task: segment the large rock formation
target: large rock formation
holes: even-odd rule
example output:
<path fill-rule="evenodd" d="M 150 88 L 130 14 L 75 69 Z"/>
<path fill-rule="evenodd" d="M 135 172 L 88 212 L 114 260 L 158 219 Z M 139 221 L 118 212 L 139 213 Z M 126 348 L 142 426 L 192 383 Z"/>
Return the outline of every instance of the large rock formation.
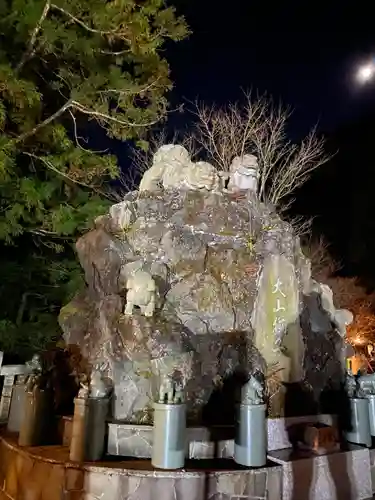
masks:
<path fill-rule="evenodd" d="M 306 382 L 312 386 L 315 401 L 328 385 L 338 386 L 342 372 L 339 353 L 342 346 L 343 319 L 339 320 L 328 292 L 311 279 L 309 262 L 304 258 L 291 226 L 281 220 L 272 209 L 259 202 L 253 190 L 236 190 L 236 178 L 230 180 L 231 191 L 224 188 L 225 179 L 208 164 L 192 163 L 186 151 L 179 146 L 167 146 L 159 150 L 150 169 L 145 175 L 138 192 L 129 193 L 122 202 L 112 206 L 110 213 L 96 220 L 96 227 L 77 241 L 77 252 L 86 277 L 87 289 L 61 310 L 60 319 L 66 342 L 80 345 L 84 356 L 92 363 L 101 363 L 115 384 L 114 417 L 129 422 L 146 422 L 150 420 L 150 402 L 157 393 L 161 378 L 169 376 L 179 380 L 186 388 L 190 417 L 195 421 L 205 417 L 212 419 L 221 413 L 211 407 L 215 401 L 224 416 L 225 408 L 233 415 L 233 407 L 224 402 L 232 398 L 238 380 L 243 380 L 256 371 L 267 377 L 271 416 L 283 414 L 285 387 L 294 382 Z"/>

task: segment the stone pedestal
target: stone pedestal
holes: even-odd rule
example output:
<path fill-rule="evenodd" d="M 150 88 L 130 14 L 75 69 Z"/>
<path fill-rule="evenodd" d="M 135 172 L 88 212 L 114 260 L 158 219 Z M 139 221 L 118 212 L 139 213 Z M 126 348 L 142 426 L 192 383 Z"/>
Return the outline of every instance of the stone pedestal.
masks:
<path fill-rule="evenodd" d="M 96 461 L 102 459 L 105 452 L 106 419 L 108 414 L 109 404 L 108 398 L 88 398 L 88 409 L 86 421 L 85 436 L 86 436 L 85 445 L 85 452 L 84 459 L 87 461 Z"/>
<path fill-rule="evenodd" d="M 20 450 L 11 435 L 3 439 L 0 432 L 0 498 L 4 497 L 8 500 L 125 500 L 281 500 L 281 482 L 282 466 L 269 462 L 265 468 L 241 470 L 231 461 L 220 463 L 212 463 L 206 469 L 193 463 L 186 463 L 185 469 L 176 471 L 154 470 L 149 460 L 138 461 L 126 459 L 120 462 L 80 463 L 70 464 L 67 447 L 59 446 Z"/>
<path fill-rule="evenodd" d="M 351 429 L 345 432 L 345 438 L 349 441 L 347 442 L 364 445 L 370 448 L 372 443 L 370 430 L 369 407 L 369 401 L 365 398 L 350 398 L 351 420 Z"/>
<path fill-rule="evenodd" d="M 223 458 L 234 458 L 234 446 L 235 428 L 230 426 L 223 427 L 187 427 L 186 432 L 186 458 L 197 459 L 209 459 L 214 457 Z M 108 446 L 107 451 L 109 455 L 143 458 L 150 458 L 151 454 L 153 438 L 153 428 L 149 425 L 143 425 L 127 424 L 119 422 L 109 422 L 108 427 Z M 292 447 L 289 435 L 289 429 L 297 424 L 319 423 L 329 425 L 335 425 L 336 421 L 334 416 L 321 414 L 301 417 L 267 419 L 268 451 Z"/>
<path fill-rule="evenodd" d="M 74 416 L 63 416 L 61 419 L 60 423 L 61 427 L 61 431 L 60 435 L 62 436 L 62 442 L 64 446 L 70 447 L 72 437 L 73 417 Z"/>
<path fill-rule="evenodd" d="M 369 412 L 370 430 L 371 436 L 375 437 L 375 395 L 369 395 L 367 397 L 369 405 L 368 410 L 369 408 Z"/>
<path fill-rule="evenodd" d="M 77 462 L 88 461 L 96 461 L 101 459 L 105 451 L 106 420 L 108 412 L 109 402 L 108 398 L 89 398 L 87 399 L 75 398 L 75 410 L 73 420 L 70 447 L 70 460 Z"/>
<path fill-rule="evenodd" d="M 281 465 L 283 469 L 283 490 L 280 500 L 339 500 L 344 499 L 367 500 L 372 497 L 372 487 L 370 467 L 370 455 L 368 449 L 355 445 L 350 445 L 349 451 L 337 451 L 318 456 L 311 452 L 289 449 L 273 451 L 267 455 L 269 459 Z"/>
<path fill-rule="evenodd" d="M 19 436 L 19 446 L 36 446 L 42 444 L 46 439 L 46 434 L 45 436 L 46 428 L 45 423 L 47 418 L 48 419 L 52 417 L 48 413 L 48 395 L 46 391 L 36 388 L 31 392 L 25 392 L 24 411 Z"/>
<path fill-rule="evenodd" d="M 24 383 L 16 383 L 13 387 L 10 406 L 9 415 L 7 424 L 7 428 L 10 432 L 14 432 L 19 433 L 21 428 L 22 420 L 24 415 L 26 398 L 26 387 Z"/>
<path fill-rule="evenodd" d="M 74 462 L 80 462 L 84 461 L 85 449 L 85 437 L 86 425 L 88 409 L 88 400 L 79 398 L 75 398 L 74 402 L 75 406 L 73 419 L 71 440 L 70 445 L 70 450 L 69 459 Z"/>
<path fill-rule="evenodd" d="M 237 424 L 235 441 L 234 446 L 234 459 L 238 464 L 249 467 L 260 467 L 266 465 L 267 443 L 267 434 L 266 411 L 267 407 L 265 404 L 261 405 L 240 404 L 237 409 Z"/>
<path fill-rule="evenodd" d="M 182 468 L 184 466 L 186 450 L 186 404 L 174 404 L 154 403 L 154 418 L 153 435 L 152 458 L 152 465 L 157 468 L 170 470 Z"/>

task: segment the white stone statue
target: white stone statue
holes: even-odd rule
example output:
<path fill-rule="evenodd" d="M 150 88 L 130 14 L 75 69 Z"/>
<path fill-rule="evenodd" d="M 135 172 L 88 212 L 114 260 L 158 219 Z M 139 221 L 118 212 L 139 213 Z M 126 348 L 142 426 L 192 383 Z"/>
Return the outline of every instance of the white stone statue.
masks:
<path fill-rule="evenodd" d="M 25 363 L 28 371 L 29 371 L 29 373 L 37 374 L 41 373 L 42 369 L 42 366 L 40 357 L 38 354 L 34 354 L 31 360 Z"/>
<path fill-rule="evenodd" d="M 131 316 L 133 312 L 133 307 L 137 306 L 141 309 L 141 313 L 145 316 L 149 317 L 153 316 L 156 304 L 157 294 L 157 289 L 155 281 L 152 277 L 151 274 L 143 270 L 137 270 L 127 279 L 126 286 L 127 290 L 126 303 L 124 314 Z"/>
<path fill-rule="evenodd" d="M 183 403 L 184 401 L 184 397 L 182 385 L 174 382 L 171 377 L 164 377 L 160 386 L 158 399 L 158 403 L 174 404 Z"/>
<path fill-rule="evenodd" d="M 258 189 L 259 169 L 256 156 L 248 154 L 241 157 L 238 156 L 234 158 L 230 166 L 230 174 L 228 186 L 228 191 L 235 191 L 242 190 L 251 191 L 256 194 Z"/>
<path fill-rule="evenodd" d="M 223 177 L 212 165 L 206 162 L 192 162 L 180 169 L 170 168 L 166 169 L 163 178 L 163 187 L 166 189 L 180 189 L 203 190 L 213 191 L 217 192 L 222 190 L 224 186 Z"/>
<path fill-rule="evenodd" d="M 166 170 L 173 168 L 179 170 L 183 167 L 191 163 L 190 156 L 187 150 L 183 147 L 179 145 L 170 144 L 162 146 L 158 149 L 154 156 L 152 165 L 144 174 L 139 186 L 139 191 L 154 191 L 163 187 L 163 177 Z"/>
<path fill-rule="evenodd" d="M 139 186 L 139 191 L 154 191 L 161 188 L 168 189 L 185 189 L 198 190 L 221 191 L 224 186 L 224 180 L 225 174 L 220 173 L 210 164 L 206 162 L 192 162 L 188 151 L 183 147 L 179 145 L 166 145 L 159 148 L 154 157 L 152 166 L 146 171 Z"/>
<path fill-rule="evenodd" d="M 89 395 L 89 386 L 86 384 L 82 383 L 81 382 L 80 387 L 77 398 L 78 397 L 80 399 L 87 399 Z"/>
<path fill-rule="evenodd" d="M 346 370 L 345 375 L 345 389 L 349 398 L 352 398 L 357 397 L 358 389 L 358 383 L 357 379 L 353 373 L 349 370 Z"/>
<path fill-rule="evenodd" d="M 32 392 L 38 385 L 42 371 L 42 365 L 40 356 L 38 354 L 34 354 L 31 360 L 27 361 L 25 364 L 28 374 L 25 384 L 26 390 L 28 392 Z"/>
<path fill-rule="evenodd" d="M 31 392 L 38 387 L 38 384 L 40 379 L 40 375 L 39 375 L 34 372 L 28 376 L 25 384 L 25 388 L 26 392 Z"/>
<path fill-rule="evenodd" d="M 242 387 L 241 394 L 241 402 L 244 404 L 257 405 L 264 404 L 264 387 L 262 383 L 253 376 L 251 376 L 248 382 Z"/>
<path fill-rule="evenodd" d="M 103 398 L 103 397 L 107 396 L 108 391 L 105 383 L 103 380 L 101 372 L 98 369 L 94 368 L 91 374 L 89 390 L 89 393 L 90 397 L 95 398 Z"/>
<path fill-rule="evenodd" d="M 125 201 L 112 205 L 109 212 L 111 217 L 112 223 L 115 228 L 120 231 L 125 230 L 133 224 L 136 218 L 134 211 L 132 208 L 132 204 L 128 201 Z"/>
<path fill-rule="evenodd" d="M 371 374 L 360 375 L 357 380 L 361 392 L 362 390 L 362 395 L 366 396 L 369 395 L 374 395 L 375 393 L 375 373 L 371 373 Z"/>

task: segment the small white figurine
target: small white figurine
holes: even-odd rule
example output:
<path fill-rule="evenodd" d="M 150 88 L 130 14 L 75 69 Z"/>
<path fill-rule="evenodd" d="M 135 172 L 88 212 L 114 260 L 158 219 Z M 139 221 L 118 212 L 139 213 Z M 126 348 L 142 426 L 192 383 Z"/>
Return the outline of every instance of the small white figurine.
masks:
<path fill-rule="evenodd" d="M 27 361 L 25 364 L 28 371 L 28 375 L 25 384 L 27 392 L 32 392 L 38 385 L 42 371 L 42 365 L 40 356 L 38 354 L 34 354 L 31 360 Z"/>
<path fill-rule="evenodd" d="M 87 384 L 82 383 L 81 382 L 80 387 L 77 398 L 78 397 L 80 399 L 87 399 L 89 395 L 89 388 Z"/>
<path fill-rule="evenodd" d="M 155 309 L 157 293 L 157 289 L 155 281 L 148 272 L 141 270 L 137 270 L 127 279 L 126 286 L 127 290 L 126 301 L 126 305 L 124 313 L 126 315 L 132 315 L 134 306 L 140 307 L 141 313 L 148 317 L 152 317 Z"/>
<path fill-rule="evenodd" d="M 175 383 L 170 377 L 166 377 L 162 382 L 160 386 L 158 403 L 165 404 L 174 404 L 183 403 L 184 399 L 183 389 L 181 384 Z"/>
<path fill-rule="evenodd" d="M 28 376 L 25 384 L 25 388 L 26 392 L 31 392 L 38 387 L 38 384 L 40 379 L 40 375 L 36 374 L 37 373 L 32 373 L 32 374 Z"/>
<path fill-rule="evenodd" d="M 183 146 L 170 144 L 163 146 L 155 153 L 152 166 L 145 172 L 139 186 L 139 191 L 154 191 L 162 188 L 167 189 L 179 189 L 198 190 L 221 191 L 224 184 L 223 179 L 226 174 L 220 173 L 210 164 L 206 162 L 192 162 L 189 153 Z"/>
<path fill-rule="evenodd" d="M 31 360 L 26 362 L 26 365 L 29 371 L 34 374 L 39 373 L 42 371 L 42 366 L 40 357 L 38 354 L 34 354 Z"/>
<path fill-rule="evenodd" d="M 374 395 L 375 393 L 375 373 L 371 373 L 371 374 L 360 375 L 357 380 L 359 388 L 363 395 Z"/>
<path fill-rule="evenodd" d="M 179 145 L 170 144 L 162 146 L 158 149 L 154 156 L 152 165 L 144 174 L 139 185 L 139 191 L 153 191 L 158 190 L 162 187 L 164 174 L 167 168 L 174 168 L 178 170 L 183 166 L 190 163 L 190 156 L 187 150 L 183 147 Z"/>
<path fill-rule="evenodd" d="M 355 376 L 351 371 L 352 370 L 346 370 L 345 375 L 345 389 L 347 394 L 349 398 L 353 398 L 356 397 L 358 389 L 358 384 L 357 380 Z"/>
<path fill-rule="evenodd" d="M 107 394 L 107 388 L 104 382 L 100 371 L 99 370 L 94 368 L 91 374 L 90 385 L 90 397 L 95 398 L 102 398 L 106 396 Z"/>
<path fill-rule="evenodd" d="M 204 190 L 218 192 L 222 190 L 224 186 L 222 178 L 225 174 L 219 172 L 210 164 L 206 162 L 188 162 L 190 163 L 179 168 L 167 168 L 164 173 L 163 178 L 163 187 L 166 189 L 177 189 Z"/>
<path fill-rule="evenodd" d="M 258 189 L 259 169 L 256 156 L 252 155 L 245 155 L 242 157 L 235 157 L 230 166 L 230 176 L 228 186 L 228 191 L 237 191 L 242 190 L 251 191 L 256 194 Z"/>
<path fill-rule="evenodd" d="M 241 393 L 241 397 L 242 403 L 246 404 L 255 405 L 260 405 L 264 403 L 264 388 L 263 384 L 252 375 L 249 380 L 242 388 Z"/>

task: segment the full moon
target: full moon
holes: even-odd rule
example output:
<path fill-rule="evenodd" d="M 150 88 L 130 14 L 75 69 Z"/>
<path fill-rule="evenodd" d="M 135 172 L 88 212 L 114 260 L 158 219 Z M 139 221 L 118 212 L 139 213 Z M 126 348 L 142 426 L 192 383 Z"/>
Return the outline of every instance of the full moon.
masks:
<path fill-rule="evenodd" d="M 375 65 L 374 63 L 371 63 L 363 65 L 358 69 L 357 74 L 357 78 L 360 83 L 364 83 L 368 82 L 372 80 L 375 74 Z"/>

